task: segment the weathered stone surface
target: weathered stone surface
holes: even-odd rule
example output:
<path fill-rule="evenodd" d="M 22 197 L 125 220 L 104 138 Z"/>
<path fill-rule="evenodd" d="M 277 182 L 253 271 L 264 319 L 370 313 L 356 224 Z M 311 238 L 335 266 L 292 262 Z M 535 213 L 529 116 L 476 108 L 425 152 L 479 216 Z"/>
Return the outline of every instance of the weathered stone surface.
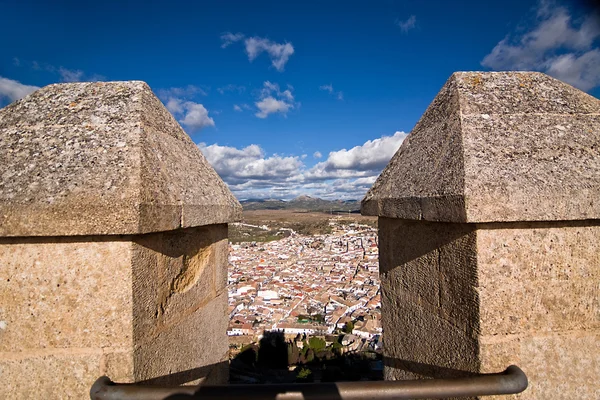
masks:
<path fill-rule="evenodd" d="M 148 381 L 153 384 L 191 384 L 201 382 L 215 374 L 218 376 L 209 379 L 210 383 L 225 383 L 222 381 L 216 382 L 217 378 L 227 380 L 227 374 L 223 374 L 223 364 L 228 365 L 228 342 L 226 334 L 228 321 L 227 314 L 227 292 L 223 291 L 220 295 L 194 310 L 183 319 L 161 329 L 152 337 L 146 337 L 142 343 L 137 343 L 134 351 L 135 375 L 135 381 Z"/>
<path fill-rule="evenodd" d="M 65 238 L 56 238 L 40 241 L 34 238 L 0 238 L 0 320 L 5 322 L 5 328 L 0 330 L 0 352 L 20 352 L 30 349 L 127 347 L 132 345 L 132 299 L 131 244 L 114 238 L 85 237 L 75 241 Z"/>
<path fill-rule="evenodd" d="M 477 225 L 477 259 L 479 274 L 479 296 L 481 307 L 481 331 L 483 335 L 526 333 L 560 332 L 578 330 L 600 330 L 600 245 L 600 225 L 588 222 L 554 223 L 548 222 L 508 224 Z"/>
<path fill-rule="evenodd" d="M 407 379 L 456 376 L 466 372 L 498 372 L 513 364 L 519 365 L 529 377 L 530 389 L 514 398 L 535 399 L 558 398 L 596 398 L 600 388 L 596 378 L 600 372 L 600 250 L 600 225 L 595 221 L 497 223 L 489 224 L 463 224 L 379 218 L 381 288 L 382 292 L 382 322 L 385 334 L 384 358 L 386 379 Z"/>
<path fill-rule="evenodd" d="M 228 377 L 227 371 L 222 371 L 224 363 L 227 369 L 228 338 L 226 334 L 228 319 L 226 282 L 228 259 L 227 225 L 223 224 L 184 229 L 173 232 L 151 234 L 136 238 L 133 248 L 133 274 L 134 278 L 133 295 L 134 376 L 136 381 L 146 381 L 152 384 L 192 384 L 207 380 L 213 383 L 224 383 Z"/>
<path fill-rule="evenodd" d="M 16 358 L 0 357 L 0 377 L 3 383 L 0 387 L 0 398 L 7 399 L 46 399 L 50 400 L 67 399 L 82 399 L 89 398 L 89 390 L 94 381 L 103 374 L 101 367 L 102 351 L 73 353 L 68 354 L 58 354 L 40 355 L 24 358 Z"/>
<path fill-rule="evenodd" d="M 192 228 L 171 232 L 150 234 L 137 238 L 133 247 L 133 271 L 134 281 L 133 290 L 134 340 L 137 345 L 155 337 L 161 332 L 203 307 L 225 290 L 225 282 L 221 280 L 217 283 L 217 276 L 227 275 L 228 259 L 227 226 L 223 224 Z M 221 340 L 227 341 L 226 328 L 221 333 Z M 195 332 L 189 331 L 191 341 L 195 338 Z"/>
<path fill-rule="evenodd" d="M 470 372 L 496 373 L 515 363 L 527 373 L 530 386 L 524 393 L 509 398 L 538 399 L 600 398 L 600 346 L 600 182 L 600 101 L 567 85 L 539 73 L 456 73 L 450 78 L 363 201 L 362 213 L 379 215 L 380 266 L 382 295 L 382 322 L 385 334 L 384 362 L 386 379 L 459 376 Z"/>
<path fill-rule="evenodd" d="M 460 72 L 452 75 L 363 200 L 362 210 L 364 214 L 396 218 L 456 222 L 484 222 L 556 220 L 577 220 L 600 218 L 600 146 L 600 101 L 568 85 L 540 73 L 526 72 Z"/>
<path fill-rule="evenodd" d="M 241 207 L 195 145 L 144 82 L 94 82 L 50 85 L 0 110 L 0 236 L 58 236 L 108 234 L 136 234 L 227 222 L 239 218 Z"/>
<path fill-rule="evenodd" d="M 479 371 L 478 344 L 479 320 L 479 304 L 477 296 L 476 243 L 473 226 L 465 224 L 436 223 L 384 218 L 379 218 L 380 268 L 382 296 L 382 323 L 385 334 L 384 358 L 386 379 L 413 379 L 420 376 L 441 377 L 460 376 L 466 372 L 475 372 Z"/>
<path fill-rule="evenodd" d="M 227 299 L 226 283 L 228 246 L 226 223 L 134 236 L 95 236 L 48 238 L 0 238 L 0 319 L 3 323 L 0 332 L 0 378 L 10 380 L 10 385 L 0 391 L 11 395 L 6 398 L 85 398 L 93 381 L 103 374 L 118 382 L 146 381 L 150 383 L 189 384 L 203 382 L 224 383 L 228 380 Z M 31 395 L 37 389 L 41 395 Z M 23 379 L 29 381 L 21 386 Z"/>
<path fill-rule="evenodd" d="M 600 398 L 600 384 L 598 380 L 600 345 L 600 336 L 597 332 L 583 331 L 574 331 L 561 334 L 513 336 L 504 337 L 500 340 L 496 337 L 482 337 L 481 342 L 481 372 L 492 372 L 501 370 L 511 364 L 519 365 L 528 376 L 529 386 L 527 390 L 521 394 L 508 398 L 531 399 L 595 399 Z M 500 400 L 507 398 L 506 396 L 492 396 L 491 399 Z"/>

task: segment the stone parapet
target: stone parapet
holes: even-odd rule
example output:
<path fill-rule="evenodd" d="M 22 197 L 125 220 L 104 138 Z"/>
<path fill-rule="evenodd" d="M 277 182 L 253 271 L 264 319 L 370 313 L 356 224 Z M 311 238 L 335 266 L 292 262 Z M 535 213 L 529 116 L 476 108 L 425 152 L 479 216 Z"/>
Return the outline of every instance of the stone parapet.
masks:
<path fill-rule="evenodd" d="M 600 373 L 600 247 L 600 115 L 600 101 L 561 82 L 539 73 L 502 73 L 454 73 L 363 200 L 362 213 L 379 216 L 380 263 L 385 373 L 386 379 L 440 378 L 501 371 L 511 364 L 519 365 L 529 377 L 530 387 L 515 399 L 599 398 L 600 386 L 596 378 Z"/>
<path fill-rule="evenodd" d="M 51 84 L 0 111 L 0 348 L 1 398 L 87 398 L 92 383 L 102 374 L 117 382 L 143 382 L 147 384 L 169 384 L 226 383 L 228 374 L 227 315 L 227 223 L 240 217 L 241 206 L 179 125 L 143 82 Z"/>
<path fill-rule="evenodd" d="M 193 142 L 145 83 L 132 81 L 61 84 L 50 85 L 0 110 L 0 168 L 0 236 L 56 236 L 138 234 L 228 222 L 240 217 L 242 208 Z"/>
<path fill-rule="evenodd" d="M 600 169 L 600 100 L 541 73 L 525 72 L 457 72 L 450 77 L 363 200 L 362 209 L 363 214 L 408 219 L 451 222 L 469 222 L 544 221 L 600 219 Z"/>

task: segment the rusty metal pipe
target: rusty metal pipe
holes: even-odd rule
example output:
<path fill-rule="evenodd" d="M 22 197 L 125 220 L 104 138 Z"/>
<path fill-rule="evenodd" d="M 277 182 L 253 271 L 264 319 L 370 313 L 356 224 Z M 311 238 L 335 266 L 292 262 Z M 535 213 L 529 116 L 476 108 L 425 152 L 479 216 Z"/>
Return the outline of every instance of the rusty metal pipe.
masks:
<path fill-rule="evenodd" d="M 157 386 L 144 386 L 133 384 L 116 384 L 106 377 L 99 378 L 90 389 L 91 400 L 163 400 L 171 396 L 181 399 L 219 399 L 228 398 L 233 399 L 322 400 L 350 400 L 367 399 L 371 400 L 404 399 L 438 399 L 452 397 L 463 397 L 493 395 L 514 394 L 524 391 L 528 385 L 527 377 L 519 367 L 511 365 L 502 373 L 484 374 L 462 378 L 409 380 L 399 381 L 366 381 L 327 383 L 230 385 L 161 387 Z"/>

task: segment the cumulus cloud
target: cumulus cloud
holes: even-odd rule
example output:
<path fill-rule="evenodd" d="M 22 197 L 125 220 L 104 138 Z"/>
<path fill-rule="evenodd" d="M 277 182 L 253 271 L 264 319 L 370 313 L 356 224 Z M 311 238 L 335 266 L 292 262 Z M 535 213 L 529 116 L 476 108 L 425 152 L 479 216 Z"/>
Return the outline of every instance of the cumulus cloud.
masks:
<path fill-rule="evenodd" d="M 600 36 L 600 17 L 596 14 L 588 15 L 579 20 L 573 17 L 567 8 L 558 6 L 552 1 L 541 1 L 538 6 L 535 23 L 533 28 L 520 35 L 509 35 L 499 42 L 481 62 L 483 66 L 498 70 L 534 70 L 541 71 L 564 81 L 583 90 L 589 90 L 600 85 L 600 69 L 598 65 L 599 49 L 594 45 Z"/>
<path fill-rule="evenodd" d="M 179 121 L 183 124 L 193 130 L 199 130 L 205 127 L 210 126 L 215 126 L 214 120 L 208 116 L 208 112 L 205 107 L 201 104 L 196 103 L 188 101 L 183 104 L 185 112 L 183 118 Z"/>
<path fill-rule="evenodd" d="M 266 118 L 269 114 L 278 112 L 285 115 L 289 109 L 293 107 L 290 103 L 286 103 L 285 101 L 276 99 L 271 96 L 269 96 L 255 103 L 259 110 L 255 115 L 260 118 Z"/>
<path fill-rule="evenodd" d="M 319 159 L 322 158 L 322 153 L 318 151 L 317 151 L 313 153 L 313 158 Z"/>
<path fill-rule="evenodd" d="M 267 81 L 263 83 L 263 88 L 260 92 L 259 99 L 255 104 L 259 111 L 255 115 L 259 118 L 266 118 L 269 114 L 276 113 L 280 113 L 285 116 L 289 110 L 294 108 L 296 104 L 294 97 L 291 91 L 291 87 L 282 91 L 279 85 Z"/>
<path fill-rule="evenodd" d="M 349 150 L 330 151 L 328 159 L 310 168 L 304 163 L 305 157 L 273 155 L 268 156 L 262 148 L 255 144 L 241 148 L 200 143 L 199 147 L 211 164 L 239 199 L 256 198 L 270 198 L 289 199 L 303 194 L 330 199 L 358 199 L 362 198 L 399 146 L 406 135 L 401 131 L 392 136 L 386 136 L 366 142 Z M 320 153 L 316 151 L 313 157 L 317 157 Z"/>
<path fill-rule="evenodd" d="M 9 103 L 18 100 L 35 91 L 39 89 L 39 87 L 30 85 L 26 85 L 21 83 L 17 81 L 6 78 L 0 76 L 0 100 L 4 99 L 8 99 Z"/>
<path fill-rule="evenodd" d="M 400 28 L 403 33 L 407 33 L 410 30 L 415 28 L 416 24 L 416 17 L 415 15 L 411 15 L 407 20 L 401 21 L 400 20 L 396 21 L 396 23 Z"/>
<path fill-rule="evenodd" d="M 251 62 L 261 54 L 266 53 L 269 57 L 273 66 L 274 66 L 277 71 L 283 71 L 286 63 L 288 62 L 290 56 L 294 54 L 294 48 L 292 44 L 288 42 L 282 43 L 277 43 L 270 40 L 269 39 L 256 36 L 245 38 L 245 35 L 241 33 L 234 34 L 230 32 L 227 32 L 220 36 L 222 42 L 221 47 L 225 48 L 234 43 L 244 39 L 245 50 L 249 60 Z"/>
<path fill-rule="evenodd" d="M 362 145 L 354 147 L 348 150 L 344 149 L 337 151 L 330 152 L 326 160 L 315 165 L 306 175 L 309 179 L 330 179 L 336 177 L 341 177 L 343 178 L 373 176 L 375 171 L 381 171 L 398 149 L 408 134 L 401 132 L 397 132 L 392 136 L 384 136 L 378 139 L 369 140 Z"/>
<path fill-rule="evenodd" d="M 201 88 L 194 85 L 188 85 L 184 87 L 174 87 L 156 90 L 158 95 L 168 109 L 187 130 L 192 131 L 197 131 L 207 127 L 215 127 L 215 121 L 209 116 L 209 112 L 204 105 L 193 100 L 194 97 L 200 95 L 205 96 L 208 94 Z"/>
<path fill-rule="evenodd" d="M 210 126 L 214 127 L 215 125 L 214 121 L 208 114 L 208 110 L 201 104 L 190 101 L 184 101 L 180 99 L 171 97 L 167 100 L 166 107 L 173 115 L 177 117 L 179 122 L 191 130 L 196 131 L 204 128 Z"/>
<path fill-rule="evenodd" d="M 284 157 L 277 155 L 266 157 L 264 150 L 257 145 L 253 144 L 241 149 L 213 144 L 208 146 L 200 142 L 199 147 L 209 162 L 217 172 L 227 183 L 238 184 L 248 180 L 280 181 L 290 177 L 303 165 L 299 158 L 295 156 Z"/>
<path fill-rule="evenodd" d="M 336 92 L 333 87 L 332 84 L 328 84 L 326 85 L 321 85 L 319 88 L 320 90 L 325 91 L 332 95 L 333 95 L 339 100 L 343 100 L 343 93 L 342 91 L 338 91 Z"/>

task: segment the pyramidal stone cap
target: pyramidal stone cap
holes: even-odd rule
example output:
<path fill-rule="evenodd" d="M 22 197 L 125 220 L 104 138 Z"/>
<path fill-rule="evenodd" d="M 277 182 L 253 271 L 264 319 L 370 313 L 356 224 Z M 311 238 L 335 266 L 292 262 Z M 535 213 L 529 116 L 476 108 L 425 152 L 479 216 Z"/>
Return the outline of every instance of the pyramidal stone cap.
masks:
<path fill-rule="evenodd" d="M 472 223 L 481 222 L 570 220 L 600 219 L 600 100 L 558 80 L 538 72 L 457 72 L 451 76 L 363 199 L 361 210 L 363 214 L 405 219 Z"/>
<path fill-rule="evenodd" d="M 138 234 L 212 224 L 226 223 L 240 218 L 241 206 L 196 146 L 144 81 L 55 84 L 47 86 L 0 110 L 0 236 L 48 236 Z"/>

